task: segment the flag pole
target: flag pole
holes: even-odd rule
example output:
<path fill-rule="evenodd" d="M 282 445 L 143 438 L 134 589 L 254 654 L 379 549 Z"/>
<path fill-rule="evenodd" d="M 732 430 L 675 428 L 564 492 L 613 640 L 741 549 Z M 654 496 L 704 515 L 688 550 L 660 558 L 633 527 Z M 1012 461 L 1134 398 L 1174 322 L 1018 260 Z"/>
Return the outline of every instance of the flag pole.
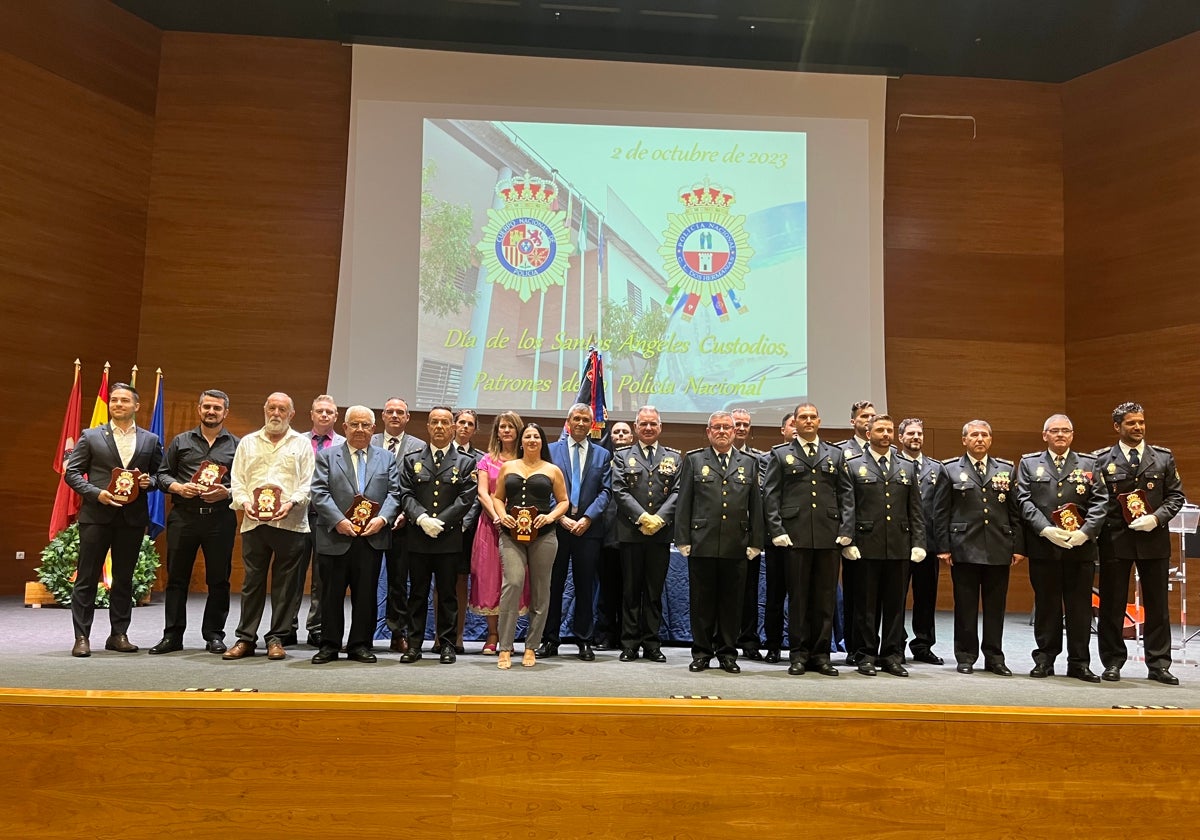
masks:
<path fill-rule="evenodd" d="M 134 364 L 131 370 L 131 374 L 130 385 L 136 388 L 137 380 L 138 366 Z"/>

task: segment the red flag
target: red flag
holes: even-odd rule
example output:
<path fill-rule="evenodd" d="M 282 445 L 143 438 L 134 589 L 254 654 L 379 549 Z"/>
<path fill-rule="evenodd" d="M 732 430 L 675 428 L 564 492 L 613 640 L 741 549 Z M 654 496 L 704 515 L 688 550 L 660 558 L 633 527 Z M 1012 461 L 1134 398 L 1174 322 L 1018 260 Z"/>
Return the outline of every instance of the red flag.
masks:
<path fill-rule="evenodd" d="M 52 539 L 75 519 L 80 507 L 81 499 L 74 491 L 69 488 L 62 477 L 66 459 L 78 440 L 81 428 L 81 407 L 80 362 L 76 359 L 74 382 L 68 400 L 59 442 L 54 456 L 53 467 L 60 476 L 49 528 L 49 539 Z"/>

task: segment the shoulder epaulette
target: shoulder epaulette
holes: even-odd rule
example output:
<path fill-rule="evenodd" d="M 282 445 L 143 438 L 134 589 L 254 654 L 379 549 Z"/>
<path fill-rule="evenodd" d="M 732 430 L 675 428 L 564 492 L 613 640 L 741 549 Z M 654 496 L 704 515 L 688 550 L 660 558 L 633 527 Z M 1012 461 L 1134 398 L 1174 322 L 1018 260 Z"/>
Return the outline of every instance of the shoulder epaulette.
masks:
<path fill-rule="evenodd" d="M 1076 457 L 1083 459 L 1085 458 L 1095 460 L 1097 456 L 1093 454 L 1089 453 L 1076 452 Z"/>
<path fill-rule="evenodd" d="M 1107 453 L 1111 451 L 1111 447 L 1102 447 L 1089 454 L 1095 457 L 1100 457 Z"/>
<path fill-rule="evenodd" d="M 669 452 L 677 454 L 681 454 L 679 450 L 672 447 L 664 446 L 661 447 L 663 452 Z"/>
<path fill-rule="evenodd" d="M 855 459 L 862 458 L 864 454 L 862 451 L 857 453 L 845 453 L 844 458 L 847 462 Z"/>
<path fill-rule="evenodd" d="M 1030 458 L 1040 458 L 1044 451 L 1043 449 L 1038 451 L 1024 454 L 1020 457 L 1023 459 Z"/>
<path fill-rule="evenodd" d="M 785 442 L 783 443 L 777 444 L 772 447 L 771 451 L 779 450 L 786 448 L 790 449 L 793 443 L 789 442 Z"/>
<path fill-rule="evenodd" d="M 1169 455 L 1173 453 L 1171 451 L 1169 448 L 1157 445 L 1151 444 L 1150 447 L 1155 450 Z"/>
<path fill-rule="evenodd" d="M 961 456 L 955 457 L 941 460 L 942 466 L 949 466 L 954 464 L 959 461 Z"/>
<path fill-rule="evenodd" d="M 632 444 L 626 444 L 628 445 L 619 446 L 614 449 L 614 454 L 621 452 L 625 450 L 632 449 Z"/>
<path fill-rule="evenodd" d="M 998 463 L 1005 464 L 1012 466 L 1013 462 L 1009 460 L 997 457 L 992 458 Z"/>
<path fill-rule="evenodd" d="M 700 447 L 689 451 L 685 454 L 688 456 L 702 452 L 707 447 Z"/>

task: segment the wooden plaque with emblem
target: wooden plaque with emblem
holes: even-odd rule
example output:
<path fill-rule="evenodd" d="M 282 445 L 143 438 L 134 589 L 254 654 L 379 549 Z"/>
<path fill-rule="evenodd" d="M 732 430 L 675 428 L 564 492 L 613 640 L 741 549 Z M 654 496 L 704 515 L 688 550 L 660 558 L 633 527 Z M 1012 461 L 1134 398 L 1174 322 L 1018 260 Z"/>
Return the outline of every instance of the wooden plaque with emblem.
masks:
<path fill-rule="evenodd" d="M 509 507 L 508 513 L 516 519 L 516 524 L 510 530 L 510 534 L 513 540 L 520 543 L 532 542 L 538 535 L 538 529 L 532 525 L 539 512 L 536 507 L 528 506 Z"/>
<path fill-rule="evenodd" d="M 127 504 L 136 499 L 140 491 L 139 481 L 141 474 L 140 469 L 129 469 L 118 467 L 112 470 L 111 479 L 107 489 L 114 499 L 121 504 Z"/>
<path fill-rule="evenodd" d="M 356 534 L 360 536 L 369 524 L 378 514 L 382 505 L 360 494 L 355 496 L 350 508 L 344 512 Z"/>
<path fill-rule="evenodd" d="M 1126 493 L 1117 494 L 1117 498 L 1127 525 L 1140 516 L 1151 513 L 1151 509 L 1148 502 L 1145 491 L 1139 488 Z"/>
<path fill-rule="evenodd" d="M 220 484 L 228 471 L 227 467 L 208 460 L 204 460 L 189 481 L 209 489 Z"/>
<path fill-rule="evenodd" d="M 1063 530 L 1072 532 L 1081 529 L 1083 522 L 1083 518 L 1077 505 L 1073 503 L 1067 503 L 1052 511 L 1051 515 L 1051 519 L 1057 527 Z"/>
<path fill-rule="evenodd" d="M 252 495 L 252 505 L 254 518 L 265 521 L 275 518 L 285 502 L 282 488 L 277 485 L 264 485 L 254 489 Z"/>

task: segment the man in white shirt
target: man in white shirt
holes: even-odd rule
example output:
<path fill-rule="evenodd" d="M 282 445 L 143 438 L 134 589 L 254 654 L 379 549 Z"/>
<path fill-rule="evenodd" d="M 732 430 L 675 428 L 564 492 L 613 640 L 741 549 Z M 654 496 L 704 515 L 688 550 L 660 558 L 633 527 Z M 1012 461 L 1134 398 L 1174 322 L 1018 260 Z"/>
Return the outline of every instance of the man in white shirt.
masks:
<path fill-rule="evenodd" d="M 289 426 L 296 412 L 291 397 L 278 391 L 269 396 L 264 406 L 265 427 L 243 437 L 236 452 L 231 473 L 232 506 L 244 512 L 241 529 L 244 576 L 240 619 L 236 632 L 238 640 L 222 657 L 230 661 L 253 655 L 264 608 L 268 572 L 271 578 L 271 625 L 265 636 L 269 660 L 286 659 L 283 642 L 288 633 L 299 590 L 296 579 L 308 542 L 309 527 L 307 508 L 315 462 L 311 440 Z M 279 505 L 272 516 L 260 515 L 259 489 L 270 486 L 278 488 Z"/>

